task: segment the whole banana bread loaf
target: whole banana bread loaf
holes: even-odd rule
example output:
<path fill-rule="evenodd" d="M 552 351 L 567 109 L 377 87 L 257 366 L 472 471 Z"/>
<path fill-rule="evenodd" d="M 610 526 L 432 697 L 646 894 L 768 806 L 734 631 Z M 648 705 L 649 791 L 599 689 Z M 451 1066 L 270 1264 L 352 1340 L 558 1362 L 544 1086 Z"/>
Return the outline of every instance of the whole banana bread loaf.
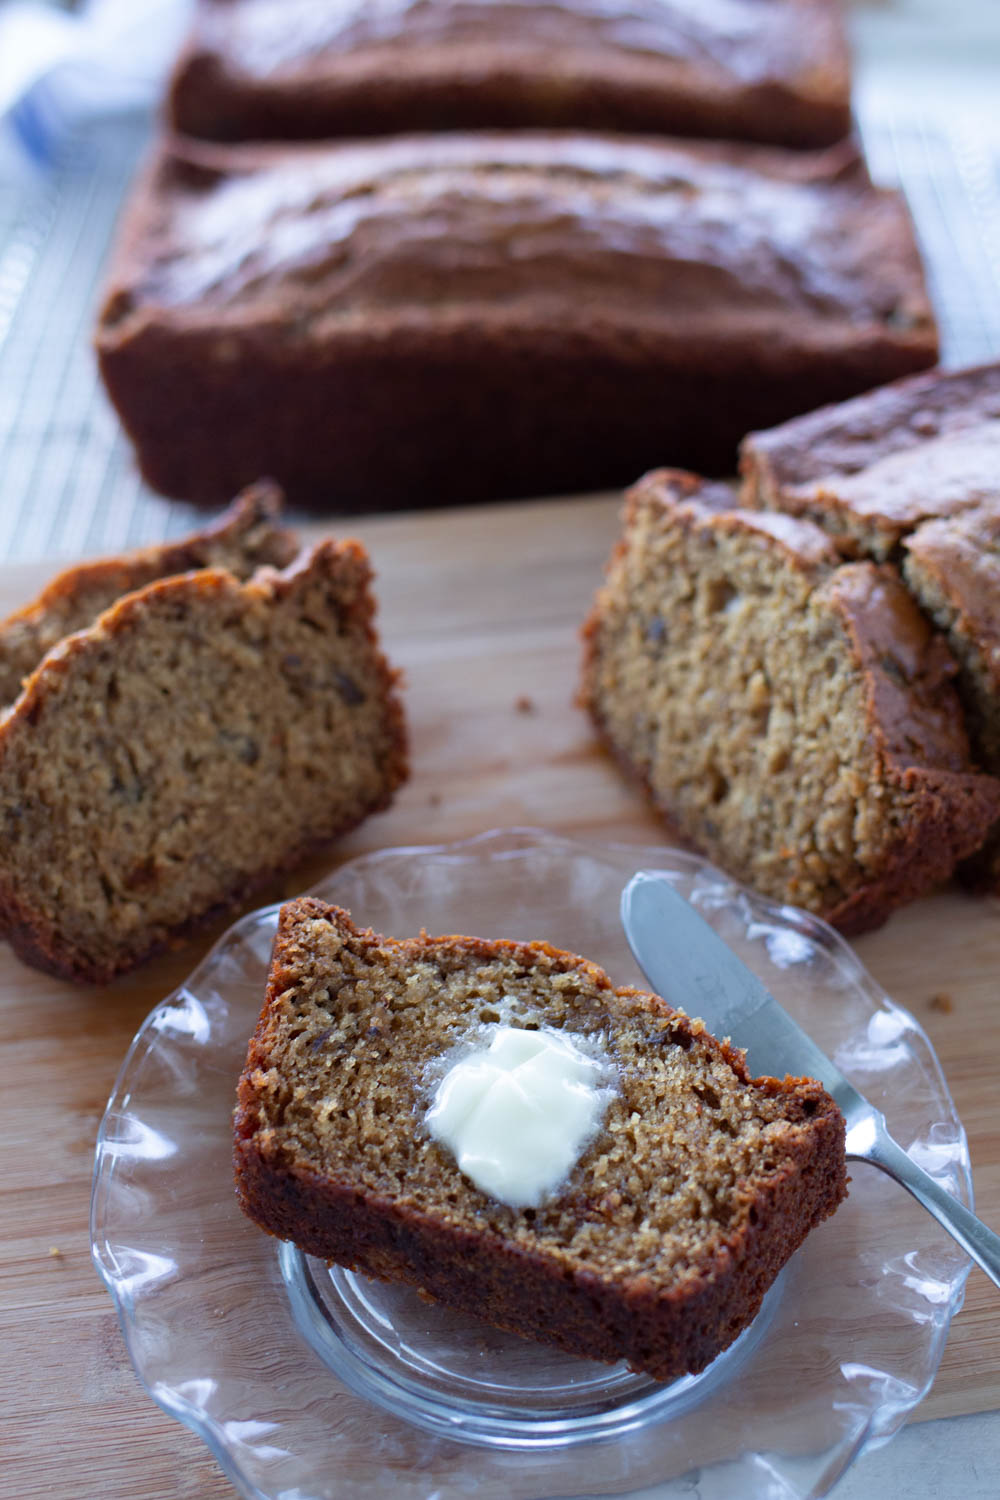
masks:
<path fill-rule="evenodd" d="M 262 567 L 245 583 L 218 567 L 177 575 L 144 585 L 48 652 L 0 723 L 0 932 L 27 961 L 72 978 L 104 982 L 241 900 L 268 876 L 326 845 L 389 802 L 406 772 L 404 724 L 393 673 L 377 646 L 368 560 L 359 543 L 328 541 L 301 555 L 283 571 Z"/>
<path fill-rule="evenodd" d="M 974 757 L 984 769 L 1000 776 L 1000 362 L 952 371 L 935 370 L 748 437 L 741 448 L 746 503 L 806 516 L 825 529 L 845 555 L 896 558 L 914 599 L 945 637 L 959 667 L 956 684 L 965 714 Z M 999 828 L 962 874 L 1000 890 L 1000 832 Z"/>
<path fill-rule="evenodd" d="M 799 147 L 832 144 L 850 128 L 849 60 L 839 0 L 728 0 L 724 6 L 699 0 L 490 0 L 408 0 L 385 7 L 356 0 L 318 6 L 315 0 L 200 0 L 191 36 L 174 73 L 169 100 L 170 122 L 183 133 L 219 140 L 319 138 L 458 128 L 562 126 L 743 139 Z"/>
<path fill-rule="evenodd" d="M 399 941 L 355 928 L 344 910 L 307 897 L 282 907 L 264 1007 L 241 1076 L 235 1122 L 235 1173 L 241 1206 L 256 1223 L 313 1255 L 400 1283 L 505 1329 L 587 1358 L 626 1362 L 662 1380 L 702 1369 L 751 1322 L 768 1287 L 788 1257 L 845 1196 L 844 1122 L 835 1104 L 815 1080 L 749 1078 L 743 1055 L 655 996 L 614 986 L 601 968 L 546 944 L 429 936 Z M 564 1177 L 532 1207 L 517 1206 L 476 1185 L 429 1126 L 428 1110 L 447 1060 L 487 1042 L 499 1029 L 558 1038 L 602 1062 L 607 1089 L 595 1129 Z"/>
<path fill-rule="evenodd" d="M 876 926 L 896 907 L 949 876 L 960 859 L 980 846 L 1000 808 L 1000 780 L 974 772 L 954 681 L 955 659 L 918 609 L 891 563 L 842 562 L 832 541 L 813 522 L 781 514 L 738 509 L 730 492 L 683 474 L 664 472 L 647 475 L 628 497 L 623 534 L 585 630 L 586 647 L 582 697 L 604 739 L 683 838 L 764 895 L 812 910 L 848 933 Z"/>
<path fill-rule="evenodd" d="M 294 500 L 355 509 L 576 491 L 627 482 L 641 466 L 669 460 L 729 472 L 744 432 L 934 362 L 936 335 L 910 223 L 900 197 L 872 186 L 853 148 L 802 154 L 720 144 L 522 133 L 409 137 L 356 144 L 240 148 L 169 142 L 158 148 L 125 216 L 96 336 L 101 371 L 149 481 L 163 492 L 211 502 L 262 473 L 273 474 Z"/>

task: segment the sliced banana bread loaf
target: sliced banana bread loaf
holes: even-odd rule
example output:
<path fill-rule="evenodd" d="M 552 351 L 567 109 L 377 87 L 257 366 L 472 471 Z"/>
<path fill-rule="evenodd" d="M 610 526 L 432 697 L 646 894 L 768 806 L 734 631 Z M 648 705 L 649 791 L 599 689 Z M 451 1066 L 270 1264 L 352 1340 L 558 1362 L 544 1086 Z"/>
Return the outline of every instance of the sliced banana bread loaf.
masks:
<path fill-rule="evenodd" d="M 966 716 L 973 756 L 987 770 L 1000 776 L 1000 363 L 955 371 L 937 371 L 891 385 L 835 407 L 829 407 L 767 432 L 750 434 L 741 449 L 747 503 L 809 517 L 828 532 L 844 554 L 896 558 L 912 595 L 945 636 L 959 666 L 956 684 Z M 1000 830 L 996 832 L 965 873 L 1000 889 Z"/>
<path fill-rule="evenodd" d="M 388 1280 L 400 1281 L 508 1330 L 592 1359 L 624 1360 L 661 1380 L 702 1368 L 751 1321 L 770 1282 L 812 1228 L 830 1214 L 845 1195 L 844 1126 L 838 1109 L 818 1083 L 807 1079 L 749 1079 L 743 1056 L 653 995 L 614 988 L 607 975 L 591 963 L 542 943 L 489 942 L 469 937 L 390 939 L 355 929 L 344 910 L 307 897 L 282 908 L 263 1013 L 249 1049 L 235 1119 L 235 1172 L 241 1206 L 262 1227 L 313 1254 Z M 512 1208 L 476 1187 L 431 1133 L 425 1119 L 444 1061 L 501 1023 L 514 1028 L 555 1032 L 599 1053 L 609 1066 L 609 1100 L 597 1132 L 560 1185 L 534 1209 Z"/>
<path fill-rule="evenodd" d="M 628 496 L 624 532 L 588 623 L 582 696 L 601 734 L 682 837 L 764 894 L 813 910 L 849 933 L 876 925 L 896 906 L 947 878 L 960 858 L 979 846 L 1000 806 L 1000 782 L 973 772 L 953 677 L 954 659 L 914 603 L 891 564 L 841 563 L 832 541 L 808 520 L 735 508 L 729 491 L 665 470 L 644 479 Z"/>
<path fill-rule="evenodd" d="M 212 569 L 170 577 L 127 595 L 89 627 L 67 638 L 46 656 L 0 724 L 0 929 L 26 960 L 74 978 L 104 982 L 244 896 L 269 875 L 329 842 L 387 803 L 406 771 L 404 726 L 393 674 L 377 647 L 368 560 L 360 544 L 324 542 L 281 572 L 266 567 L 242 584 L 228 571 Z"/>
<path fill-rule="evenodd" d="M 831 144 L 850 129 L 849 64 L 843 15 L 838 0 L 728 0 L 723 6 L 699 0 L 588 0 L 542 5 L 533 0 L 430 0 L 381 6 L 358 0 L 323 5 L 313 0 L 199 0 L 193 32 L 175 73 L 170 98 L 172 124 L 186 134 L 225 140 L 331 137 L 491 126 L 563 126 L 741 138 L 798 146 Z"/>
<path fill-rule="evenodd" d="M 11 703 L 47 651 L 66 636 L 94 622 L 96 617 L 122 596 L 158 578 L 209 567 L 225 568 L 239 578 L 246 578 L 260 565 L 286 566 L 296 556 L 300 545 L 292 532 L 277 526 L 283 495 L 276 486 L 263 481 L 245 490 L 215 523 L 182 540 L 72 567 L 56 577 L 33 602 L 0 623 L 0 704 Z"/>

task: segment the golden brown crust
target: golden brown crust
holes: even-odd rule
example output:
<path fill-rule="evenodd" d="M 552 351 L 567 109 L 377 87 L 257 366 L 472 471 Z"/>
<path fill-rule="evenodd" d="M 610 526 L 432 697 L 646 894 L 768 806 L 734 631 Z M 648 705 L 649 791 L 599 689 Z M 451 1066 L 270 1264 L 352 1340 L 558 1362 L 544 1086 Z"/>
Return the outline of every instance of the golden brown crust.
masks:
<path fill-rule="evenodd" d="M 167 492 L 211 500 L 251 474 L 273 472 L 296 501 L 358 508 L 595 488 L 624 481 L 664 456 L 722 473 L 731 469 L 736 442 L 748 428 L 925 365 L 936 357 L 936 333 L 903 200 L 872 186 L 854 147 L 795 154 L 742 146 L 607 136 L 485 133 L 410 137 L 328 146 L 226 148 L 167 141 L 144 174 L 122 226 L 96 340 L 102 374 L 152 485 Z M 794 227 L 778 246 L 772 227 L 778 217 Z M 740 206 L 720 215 L 719 198 Z"/>
<path fill-rule="evenodd" d="M 192 34 L 172 78 L 169 102 L 170 121 L 182 132 L 222 140 L 357 136 L 418 129 L 564 126 L 698 136 L 724 136 L 794 146 L 830 145 L 850 130 L 848 54 L 842 16 L 836 0 L 732 0 L 721 26 L 697 3 L 596 5 L 558 3 L 469 5 L 446 0 L 395 7 L 390 20 L 360 4 L 325 8 L 287 0 L 235 4 L 225 0 L 201 0 Z"/>
<path fill-rule="evenodd" d="M 35 599 L 0 623 L 0 704 L 11 703 L 47 651 L 67 635 L 91 623 L 117 599 L 159 578 L 213 566 L 224 566 L 239 577 L 248 577 L 258 565 L 287 566 L 300 550 L 294 533 L 277 525 L 284 499 L 279 488 L 269 481 L 261 481 L 247 488 L 215 521 L 181 540 L 151 546 L 118 556 L 78 564 L 57 575 Z"/>
<path fill-rule="evenodd" d="M 632 990 L 616 991 L 603 970 L 544 944 L 493 942 L 461 937 L 394 942 L 354 928 L 342 910 L 308 898 L 282 908 L 265 1003 L 241 1079 L 235 1121 L 235 1171 L 241 1207 L 262 1227 L 313 1254 L 382 1278 L 405 1282 L 446 1303 L 516 1333 L 547 1342 L 578 1356 L 629 1363 L 663 1380 L 701 1369 L 749 1323 L 776 1273 L 813 1227 L 833 1211 L 846 1192 L 843 1118 L 830 1098 L 814 1080 L 748 1080 L 743 1054 L 708 1036 L 703 1027 L 654 997 Z M 615 1271 L 612 1263 L 569 1258 L 543 1235 L 524 1237 L 523 1216 L 512 1213 L 505 1233 L 494 1216 L 446 1217 L 412 1194 L 375 1190 L 350 1170 L 324 1171 L 286 1130 L 264 1080 L 272 1080 L 278 1061 L 282 1009 L 309 991 L 303 972 L 302 945 L 310 923 L 329 924 L 343 935 L 355 967 L 366 950 L 393 954 L 403 966 L 446 955 L 458 965 L 514 962 L 522 972 L 546 961 L 601 995 L 613 1028 L 617 1008 L 624 1028 L 630 1006 L 639 1005 L 669 1021 L 668 1040 L 727 1066 L 740 1086 L 781 1104 L 770 1113 L 796 1124 L 771 1171 L 737 1191 L 734 1219 L 680 1274 Z M 407 1130 L 408 1101 L 399 1098 L 397 1130 Z M 584 1217 L 595 1212 L 585 1195 L 570 1200 Z M 336 1078 L 324 1074 L 327 1089 L 336 1092 Z M 309 1051 L 324 1043 L 321 1031 Z"/>

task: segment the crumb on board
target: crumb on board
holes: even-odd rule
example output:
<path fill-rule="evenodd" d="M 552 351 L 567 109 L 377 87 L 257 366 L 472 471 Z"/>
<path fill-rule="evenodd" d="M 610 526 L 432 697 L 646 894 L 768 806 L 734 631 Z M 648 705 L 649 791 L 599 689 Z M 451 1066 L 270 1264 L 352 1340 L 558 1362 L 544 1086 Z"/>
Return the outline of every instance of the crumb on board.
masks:
<path fill-rule="evenodd" d="M 942 991 L 934 993 L 928 1003 L 930 1009 L 944 1013 L 952 1013 L 955 1008 L 955 1003 L 953 997 L 947 992 Z"/>
<path fill-rule="evenodd" d="M 528 695 L 522 694 L 517 697 L 515 701 L 515 711 L 521 714 L 531 714 L 535 712 L 536 706 L 534 699 Z"/>
<path fill-rule="evenodd" d="M 437 807 L 441 805 L 442 798 L 440 793 L 435 791 L 431 791 L 428 797 L 428 804 L 433 807 Z"/>
<path fill-rule="evenodd" d="M 63 1252 L 59 1247 L 51 1246 L 48 1252 L 50 1258 L 57 1259 L 63 1259 Z"/>

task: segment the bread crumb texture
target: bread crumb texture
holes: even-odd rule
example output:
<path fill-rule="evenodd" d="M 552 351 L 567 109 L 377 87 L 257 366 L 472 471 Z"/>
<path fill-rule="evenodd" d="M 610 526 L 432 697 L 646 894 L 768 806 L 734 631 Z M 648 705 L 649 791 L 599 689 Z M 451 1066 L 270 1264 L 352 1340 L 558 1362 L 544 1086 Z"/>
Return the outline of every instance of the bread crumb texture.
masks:
<path fill-rule="evenodd" d="M 236 903 L 271 873 L 293 864 L 386 804 L 406 771 L 405 738 L 394 676 L 377 647 L 368 561 L 359 544 L 324 542 L 280 572 L 265 566 L 244 583 L 227 570 L 208 568 L 153 582 L 120 599 L 93 624 L 60 642 L 42 661 L 0 723 L 0 926 L 24 958 L 69 976 L 102 982 L 187 932 L 193 924 Z"/>
<path fill-rule="evenodd" d="M 628 499 L 623 535 L 587 625 L 582 697 L 605 740 L 680 836 L 762 894 L 815 911 L 848 932 L 876 925 L 895 907 L 949 876 L 957 860 L 979 845 L 1000 808 L 1000 783 L 974 772 L 953 679 L 955 660 L 912 602 L 894 567 L 867 562 L 841 563 L 831 540 L 807 519 L 737 510 L 730 499 L 691 476 L 665 471 L 642 480 Z"/>
<path fill-rule="evenodd" d="M 832 1212 L 845 1193 L 843 1121 L 831 1098 L 813 1080 L 749 1080 L 742 1056 L 654 996 L 616 988 L 597 966 L 548 946 L 452 937 L 396 941 L 354 928 L 345 912 L 305 898 L 282 909 L 266 1001 L 240 1083 L 235 1126 L 236 1181 L 242 1207 L 260 1225 L 312 1254 L 401 1282 L 515 1332 L 591 1358 L 627 1361 L 663 1380 L 704 1366 L 750 1322 L 777 1271 L 813 1226 Z M 607 1054 L 617 1080 L 605 1121 L 562 1187 L 536 1209 L 516 1210 L 491 1199 L 462 1176 L 449 1152 L 431 1138 L 423 1119 L 442 1060 L 501 1016 L 507 1025 L 564 1029 Z"/>

